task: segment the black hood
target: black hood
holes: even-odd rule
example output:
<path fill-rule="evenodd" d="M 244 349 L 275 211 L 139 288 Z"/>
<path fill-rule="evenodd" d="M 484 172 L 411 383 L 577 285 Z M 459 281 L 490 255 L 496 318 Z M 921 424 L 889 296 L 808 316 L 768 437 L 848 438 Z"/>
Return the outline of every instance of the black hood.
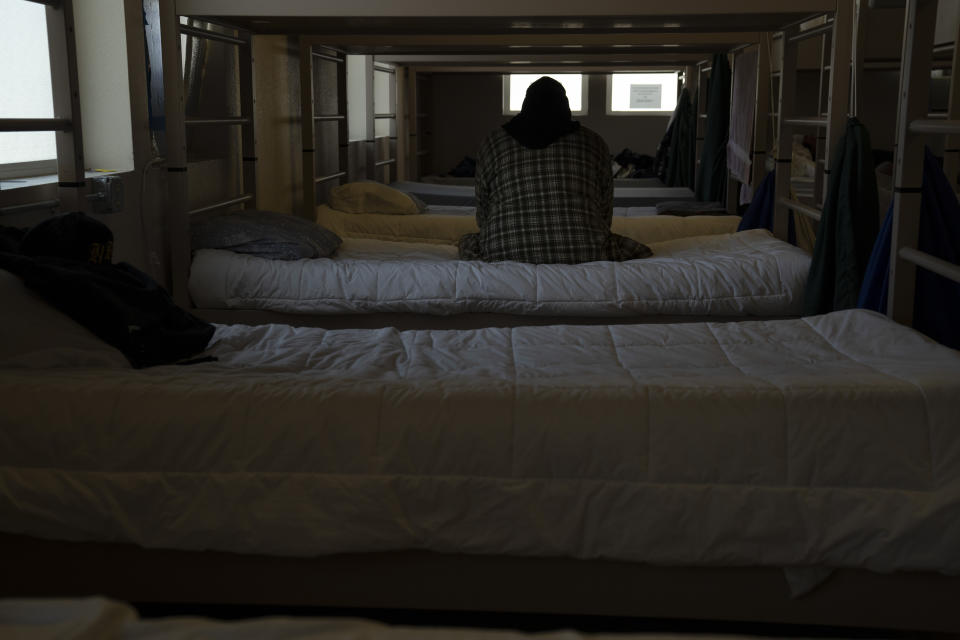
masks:
<path fill-rule="evenodd" d="M 532 83 L 527 89 L 520 113 L 502 127 L 523 146 L 532 149 L 541 149 L 547 147 L 557 139 L 578 129 L 580 124 L 572 119 L 568 100 L 563 86 L 554 79 L 545 76 Z"/>

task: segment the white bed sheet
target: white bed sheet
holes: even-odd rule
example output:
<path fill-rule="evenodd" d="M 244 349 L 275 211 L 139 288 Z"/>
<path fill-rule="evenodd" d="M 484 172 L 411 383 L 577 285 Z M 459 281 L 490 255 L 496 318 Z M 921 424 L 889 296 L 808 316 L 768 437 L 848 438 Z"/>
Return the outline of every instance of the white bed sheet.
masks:
<path fill-rule="evenodd" d="M 573 265 L 535 265 L 513 262 L 490 263 L 456 260 L 456 247 L 369 240 L 347 240 L 333 259 L 274 261 L 222 251 L 202 250 L 195 253 L 188 287 L 196 307 L 212 309 L 250 309 L 309 314 L 404 312 L 444 315 L 472 312 L 541 315 L 619 316 L 639 315 L 783 316 L 800 314 L 810 258 L 804 251 L 778 240 L 764 229 L 738 233 L 684 238 L 651 245 L 653 258 L 623 262 L 598 262 Z"/>
<path fill-rule="evenodd" d="M 621 559 L 668 565 L 815 566 L 960 572 L 960 420 L 960 355 L 869 311 L 847 311 L 803 319 L 735 323 L 497 328 L 466 331 L 339 330 L 296 328 L 284 325 L 219 326 L 209 352 L 217 362 L 146 369 L 0 370 L 0 530 L 56 539 L 132 542 L 143 546 L 299 556 L 419 548 L 438 552 Z"/>

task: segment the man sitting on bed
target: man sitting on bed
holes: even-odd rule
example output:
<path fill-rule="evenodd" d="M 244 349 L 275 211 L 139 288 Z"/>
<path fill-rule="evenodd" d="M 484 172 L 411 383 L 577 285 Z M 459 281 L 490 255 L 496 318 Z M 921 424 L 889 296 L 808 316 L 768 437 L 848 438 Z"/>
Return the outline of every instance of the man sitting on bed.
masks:
<path fill-rule="evenodd" d="M 509 122 L 487 136 L 479 151 L 476 174 L 477 220 L 479 232 L 464 235 L 458 243 L 460 258 L 493 261 L 517 261 L 531 263 L 578 263 L 603 260 L 620 261 L 651 256 L 649 248 L 629 238 L 611 233 L 613 186 L 609 149 L 601 137 L 572 119 L 564 87 L 552 78 L 542 77 L 528 87 L 520 113 Z"/>

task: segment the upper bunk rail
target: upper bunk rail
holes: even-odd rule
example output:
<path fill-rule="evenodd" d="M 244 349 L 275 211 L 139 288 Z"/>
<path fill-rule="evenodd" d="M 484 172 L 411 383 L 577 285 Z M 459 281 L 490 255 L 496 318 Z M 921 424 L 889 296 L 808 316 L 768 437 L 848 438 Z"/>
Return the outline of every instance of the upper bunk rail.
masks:
<path fill-rule="evenodd" d="M 315 58 L 339 64 L 345 64 L 345 58 L 326 54 L 317 51 L 312 49 L 310 53 Z"/>
<path fill-rule="evenodd" d="M 778 203 L 784 205 L 784 206 L 808 217 L 815 221 L 819 222 L 822 217 L 822 210 L 793 199 L 786 197 L 782 197 L 778 199 Z"/>
<path fill-rule="evenodd" d="M 901 258 L 951 280 L 960 284 L 960 266 L 927 253 L 910 247 L 901 247 L 897 253 Z"/>
<path fill-rule="evenodd" d="M 914 120 L 909 123 L 909 131 L 912 133 L 936 135 L 943 135 L 960 133 L 960 120 L 942 119 L 929 119 L 924 119 Z"/>
<path fill-rule="evenodd" d="M 241 196 L 222 201 L 191 210 L 188 212 L 190 216 L 197 214 L 230 206 L 247 202 L 254 199 L 254 194 L 243 194 Z"/>
<path fill-rule="evenodd" d="M 252 124 L 252 118 L 240 116 L 238 117 L 212 118 L 185 118 L 185 125 L 247 125 Z"/>
<path fill-rule="evenodd" d="M 61 118 L 2 118 L 0 121 L 0 132 L 24 132 L 47 131 L 70 131 L 72 128 L 72 120 Z"/>
<path fill-rule="evenodd" d="M 831 20 L 824 24 L 816 27 L 811 28 L 789 36 L 788 41 L 792 43 L 804 40 L 831 32 L 833 28 L 833 21 Z"/>
<path fill-rule="evenodd" d="M 179 31 L 183 34 L 216 41 L 242 46 L 248 46 L 250 43 L 248 39 L 239 38 L 209 30 L 182 24 L 179 27 Z"/>
<path fill-rule="evenodd" d="M 828 124 L 828 118 L 824 117 L 793 117 L 791 118 L 785 118 L 784 122 L 789 125 L 796 126 L 809 126 L 821 128 L 825 128 Z"/>

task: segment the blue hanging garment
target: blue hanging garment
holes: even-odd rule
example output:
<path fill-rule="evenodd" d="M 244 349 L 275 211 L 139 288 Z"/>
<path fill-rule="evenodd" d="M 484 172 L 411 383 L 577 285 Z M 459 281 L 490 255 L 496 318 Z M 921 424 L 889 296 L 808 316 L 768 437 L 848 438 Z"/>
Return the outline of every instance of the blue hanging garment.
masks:
<path fill-rule="evenodd" d="M 744 214 L 737 229 L 739 231 L 762 228 L 773 231 L 773 222 L 775 203 L 775 187 L 774 180 L 775 172 L 771 171 L 762 180 L 748 208 Z M 796 234 L 793 211 L 788 213 L 788 240 L 790 244 L 796 245 Z"/>
<path fill-rule="evenodd" d="M 918 249 L 954 264 L 960 263 L 960 203 L 930 150 L 926 148 L 924 160 Z M 935 340 L 954 349 L 960 349 L 960 285 L 919 266 L 917 272 L 914 308 L 914 327 Z M 873 250 L 858 301 L 859 307 L 886 313 L 893 211 L 892 204 Z"/>

